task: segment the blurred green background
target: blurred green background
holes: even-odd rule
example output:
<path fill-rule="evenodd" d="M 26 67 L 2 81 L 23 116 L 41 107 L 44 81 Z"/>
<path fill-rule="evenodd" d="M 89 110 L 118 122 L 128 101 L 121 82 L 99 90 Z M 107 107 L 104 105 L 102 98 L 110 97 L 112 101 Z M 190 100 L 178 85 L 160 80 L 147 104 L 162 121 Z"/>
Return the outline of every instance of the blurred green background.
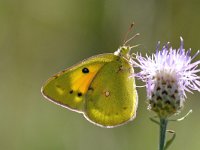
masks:
<path fill-rule="evenodd" d="M 192 55 L 200 48 L 200 1 L 196 0 L 108 0 L 14 0 L 0 0 L 0 74 L 1 78 L 0 91 L 0 149 L 3 150 L 153 150 L 157 149 L 159 129 L 157 125 L 149 121 L 149 117 L 155 114 L 147 110 L 146 93 L 144 88 L 138 88 L 139 96 L 139 105 L 137 113 L 137 118 L 132 122 L 126 125 L 112 129 L 106 129 L 95 126 L 85 120 L 83 116 L 65 109 L 45 100 L 40 93 L 40 89 L 44 81 L 54 74 L 90 56 L 102 53 L 113 52 L 121 45 L 125 34 L 130 24 L 134 21 L 136 25 L 134 30 L 131 34 L 139 32 L 141 36 L 130 43 L 133 44 L 143 44 L 134 52 L 139 51 L 144 54 L 154 52 L 158 40 L 163 44 L 170 41 L 174 48 L 178 48 L 180 44 L 180 36 L 184 37 L 185 49 L 192 48 Z M 190 110 L 188 109 L 193 109 L 193 113 L 188 118 L 181 122 L 177 123 L 170 123 L 169 128 L 175 130 L 177 134 L 177 138 L 169 149 L 174 150 L 200 150 L 200 117 L 198 117 L 200 113 L 200 94 L 196 92 L 193 94 L 189 94 L 183 111 L 178 117 L 182 116 Z M 144 84 L 137 81 L 138 86 Z"/>

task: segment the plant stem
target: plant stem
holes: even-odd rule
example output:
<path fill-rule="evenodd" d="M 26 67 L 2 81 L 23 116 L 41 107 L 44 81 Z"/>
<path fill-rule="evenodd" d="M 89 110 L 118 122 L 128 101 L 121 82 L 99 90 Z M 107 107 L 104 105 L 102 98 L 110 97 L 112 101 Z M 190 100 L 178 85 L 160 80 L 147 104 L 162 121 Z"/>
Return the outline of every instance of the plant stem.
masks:
<path fill-rule="evenodd" d="M 159 146 L 159 150 L 164 150 L 165 143 L 166 133 L 167 126 L 168 120 L 164 118 L 160 118 L 160 135 Z"/>

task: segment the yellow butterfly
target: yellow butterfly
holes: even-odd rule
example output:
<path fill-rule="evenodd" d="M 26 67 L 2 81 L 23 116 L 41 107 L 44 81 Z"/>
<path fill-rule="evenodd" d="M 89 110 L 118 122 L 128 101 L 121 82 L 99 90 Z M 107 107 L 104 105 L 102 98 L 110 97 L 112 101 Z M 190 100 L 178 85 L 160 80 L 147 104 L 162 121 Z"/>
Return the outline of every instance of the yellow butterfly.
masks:
<path fill-rule="evenodd" d="M 130 77 L 134 72 L 129 53 L 131 47 L 127 46 L 121 46 L 116 52 L 97 55 L 84 60 L 77 64 L 65 70 L 60 72 L 49 79 L 47 81 L 44 85 L 41 90 L 44 97 L 53 102 L 61 106 L 77 112 L 82 113 L 87 120 L 99 126 L 109 128 L 118 126 L 126 123 L 134 119 L 136 115 L 137 106 L 138 102 L 138 98 L 136 89 L 135 80 L 133 77 Z"/>

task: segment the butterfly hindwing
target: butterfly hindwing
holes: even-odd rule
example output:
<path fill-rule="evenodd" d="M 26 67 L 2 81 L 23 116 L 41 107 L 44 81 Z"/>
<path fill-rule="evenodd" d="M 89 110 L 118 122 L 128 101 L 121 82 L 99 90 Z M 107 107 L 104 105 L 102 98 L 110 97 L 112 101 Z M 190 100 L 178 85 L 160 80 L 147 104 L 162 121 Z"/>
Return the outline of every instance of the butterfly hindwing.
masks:
<path fill-rule="evenodd" d="M 101 126 L 109 127 L 113 127 L 124 123 L 128 121 L 133 119 L 136 114 L 137 104 L 137 93 L 135 87 L 135 82 L 134 78 L 129 78 L 134 72 L 132 67 L 127 60 L 123 59 L 122 57 L 118 57 L 117 59 L 104 65 L 98 73 L 92 82 L 86 96 L 85 113 L 85 117 L 94 123 Z"/>
<path fill-rule="evenodd" d="M 42 90 L 43 95 L 55 103 L 68 108 L 75 111 L 82 112 L 84 107 L 85 101 L 85 96 L 89 88 L 91 83 L 99 71 L 104 65 L 113 60 L 114 56 L 113 54 L 105 54 L 101 55 L 98 55 L 87 59 L 78 64 L 71 67 L 55 75 L 49 79 L 43 87 Z"/>

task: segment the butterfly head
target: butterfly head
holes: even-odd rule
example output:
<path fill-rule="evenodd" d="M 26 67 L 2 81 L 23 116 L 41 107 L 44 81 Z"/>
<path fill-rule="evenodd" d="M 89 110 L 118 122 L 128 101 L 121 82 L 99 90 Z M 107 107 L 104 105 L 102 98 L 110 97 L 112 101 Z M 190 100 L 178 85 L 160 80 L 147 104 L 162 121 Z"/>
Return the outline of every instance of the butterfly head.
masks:
<path fill-rule="evenodd" d="M 136 34 L 127 40 L 126 39 L 128 34 L 131 30 L 133 26 L 133 24 L 131 24 L 131 26 L 128 31 L 125 37 L 125 39 L 123 45 L 124 46 L 120 46 L 117 51 L 116 50 L 114 54 L 118 56 L 123 57 L 127 59 L 130 59 L 131 58 L 130 51 L 132 49 L 139 46 L 140 44 L 135 45 L 131 46 L 127 46 L 128 43 L 136 37 L 140 35 L 139 33 Z"/>
<path fill-rule="evenodd" d="M 140 46 L 140 44 L 139 44 L 132 46 L 128 46 L 124 45 L 119 47 L 117 51 L 114 52 L 114 55 L 126 58 L 126 59 L 130 59 L 132 55 L 130 53 L 131 49 L 135 48 L 136 47 Z"/>
<path fill-rule="evenodd" d="M 119 47 L 117 51 L 114 52 L 115 55 L 129 59 L 130 57 L 130 51 L 132 47 L 123 45 L 124 46 Z"/>

